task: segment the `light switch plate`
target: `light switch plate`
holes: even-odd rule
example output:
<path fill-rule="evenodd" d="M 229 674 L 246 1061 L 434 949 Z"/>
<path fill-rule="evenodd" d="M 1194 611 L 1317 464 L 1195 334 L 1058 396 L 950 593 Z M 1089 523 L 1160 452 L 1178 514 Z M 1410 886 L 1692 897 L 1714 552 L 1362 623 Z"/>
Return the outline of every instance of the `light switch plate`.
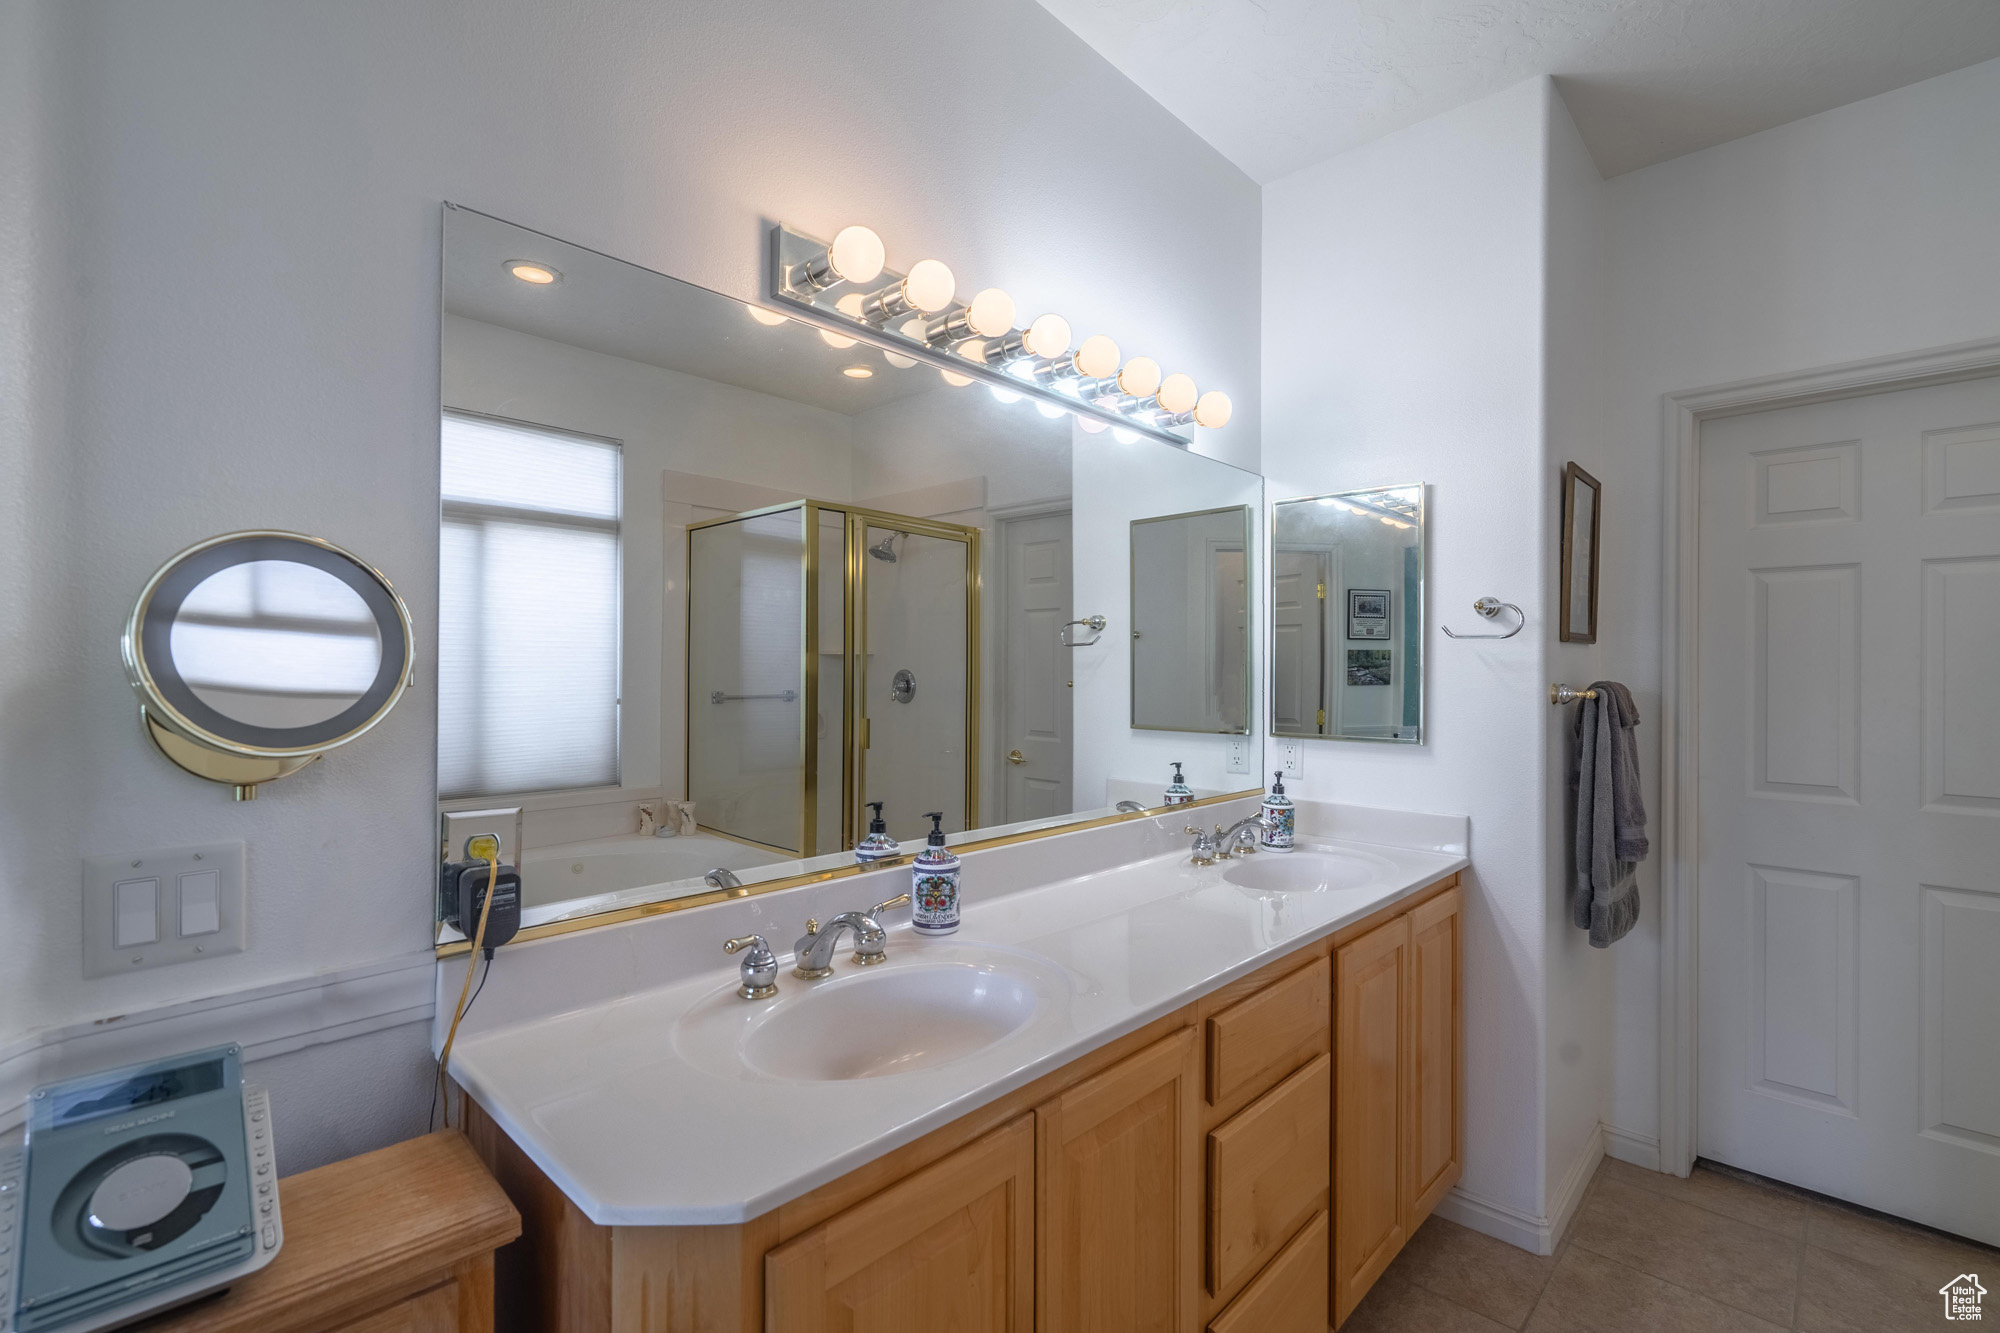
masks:
<path fill-rule="evenodd" d="M 1286 777 L 1303 777 L 1303 743 L 1293 738 L 1279 741 L 1282 771 Z"/>
<path fill-rule="evenodd" d="M 1246 774 L 1250 773 L 1249 748 L 1248 738 L 1233 737 L 1226 740 L 1226 772 L 1232 774 Z"/>
<path fill-rule="evenodd" d="M 83 969 L 85 977 L 102 977 L 238 953 L 246 948 L 245 878 L 246 846 L 242 840 L 85 858 L 84 864 Z M 156 879 L 154 942 L 121 948 L 116 943 L 121 934 L 117 917 L 119 883 Z M 183 878 L 195 887 L 191 896 L 194 908 L 184 923 Z M 212 912 L 215 929 L 184 935 L 183 926 L 206 927 Z M 123 938 L 134 938 L 145 934 L 126 921 Z M 128 910 L 135 899 L 127 891 Z"/>

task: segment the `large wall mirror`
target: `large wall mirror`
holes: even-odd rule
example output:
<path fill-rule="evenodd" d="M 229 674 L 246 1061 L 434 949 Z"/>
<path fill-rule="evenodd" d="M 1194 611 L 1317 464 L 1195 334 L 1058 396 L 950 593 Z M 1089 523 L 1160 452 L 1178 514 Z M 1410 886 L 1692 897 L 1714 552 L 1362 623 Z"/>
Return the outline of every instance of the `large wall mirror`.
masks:
<path fill-rule="evenodd" d="M 1131 524 L 1131 720 L 1133 728 L 1217 734 L 1247 734 L 1250 728 L 1250 559 L 1253 518 L 1250 506 L 1238 506 L 1134 520 Z"/>
<path fill-rule="evenodd" d="M 1253 774 L 1228 774 L 1222 738 L 1159 737 L 1131 728 L 1127 535 L 1133 520 L 1231 506 L 1236 579 L 1261 539 L 1239 517 L 1263 512 L 1262 479 L 1214 460 L 953 377 L 883 349 L 465 209 L 447 207 L 442 345 L 438 806 L 444 860 L 463 861 L 470 839 L 490 832 L 521 874 L 524 928 L 763 885 L 848 866 L 878 801 L 889 832 L 914 852 L 935 810 L 958 845 L 1159 806 L 1176 759 L 1200 795 L 1253 788 Z M 1211 671 L 1261 680 L 1246 652 L 1239 660 L 1172 660 L 1200 684 L 1163 679 L 1159 689 L 1191 696 L 1212 688 Z"/>
<path fill-rule="evenodd" d="M 1410 744 L 1423 742 L 1424 550 L 1424 488 L 1419 484 L 1283 500 L 1273 507 L 1271 572 L 1272 620 L 1270 655 L 1271 730 L 1274 735 Z"/>

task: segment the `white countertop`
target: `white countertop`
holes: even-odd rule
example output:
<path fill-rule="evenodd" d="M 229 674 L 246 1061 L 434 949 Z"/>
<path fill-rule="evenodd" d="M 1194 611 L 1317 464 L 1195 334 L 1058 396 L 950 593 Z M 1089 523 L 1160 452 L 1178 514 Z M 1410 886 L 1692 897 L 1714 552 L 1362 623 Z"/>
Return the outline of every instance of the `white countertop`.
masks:
<path fill-rule="evenodd" d="M 1224 874 L 1274 855 L 1193 867 L 1164 820 L 1144 820 L 1147 857 L 1050 881 L 1044 870 L 1079 832 L 966 857 L 967 899 L 961 931 L 945 940 L 917 938 L 906 924 L 891 928 L 887 967 L 946 960 L 973 949 L 1029 955 L 1046 995 L 1034 1017 L 1009 1037 L 958 1060 L 891 1076 L 834 1081 L 787 1080 L 717 1061 L 676 1027 L 691 1010 L 811 1002 L 813 989 L 857 978 L 841 949 L 835 978 L 811 984 L 791 977 L 788 948 L 799 927 L 779 932 L 778 920 L 824 910 L 825 891 L 785 904 L 793 890 L 633 924 L 655 931 L 700 932 L 704 955 L 728 933 L 763 929 L 784 961 L 777 1001 L 736 1000 L 736 963 L 715 951 L 713 970 L 593 998 L 589 986 L 617 988 L 620 969 L 643 977 L 648 948 L 634 940 L 581 942 L 622 927 L 503 949 L 482 1025 L 461 1030 L 450 1073 L 593 1222 L 606 1225 L 707 1225 L 743 1222 L 791 1200 L 1229 982 L 1466 867 L 1463 831 L 1426 849 L 1303 836 L 1305 841 L 1370 859 L 1379 871 L 1373 884 L 1349 890 L 1274 895 L 1237 886 Z M 447 1019 L 460 971 L 440 969 Z M 575 942 L 516 967 L 510 953 Z M 1341 831 L 1368 823 L 1351 815 L 1317 824 Z M 863 901 L 900 869 L 879 885 L 843 888 L 843 897 Z M 1089 849 L 1104 859 L 1106 839 L 1069 850 Z M 1386 825 L 1422 818 L 1384 812 Z"/>

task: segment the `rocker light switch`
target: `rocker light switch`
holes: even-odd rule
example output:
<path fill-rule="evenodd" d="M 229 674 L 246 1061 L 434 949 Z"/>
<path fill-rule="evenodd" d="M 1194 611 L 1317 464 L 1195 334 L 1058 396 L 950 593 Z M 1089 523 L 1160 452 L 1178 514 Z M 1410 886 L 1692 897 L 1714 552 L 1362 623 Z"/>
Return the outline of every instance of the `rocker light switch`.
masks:
<path fill-rule="evenodd" d="M 159 937 L 158 904 L 160 882 L 156 877 L 123 880 L 114 885 L 114 945 L 120 949 L 157 943 Z"/>
<path fill-rule="evenodd" d="M 84 860 L 83 972 L 86 977 L 102 977 L 243 952 L 246 946 L 245 843 L 228 842 L 89 857 Z"/>

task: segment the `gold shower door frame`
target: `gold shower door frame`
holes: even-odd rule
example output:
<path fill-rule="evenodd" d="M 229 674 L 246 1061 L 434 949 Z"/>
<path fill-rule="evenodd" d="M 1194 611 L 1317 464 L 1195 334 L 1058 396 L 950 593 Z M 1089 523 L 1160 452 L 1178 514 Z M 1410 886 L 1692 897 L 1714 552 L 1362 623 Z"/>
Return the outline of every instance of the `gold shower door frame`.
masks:
<path fill-rule="evenodd" d="M 694 569 L 694 533 L 704 529 L 794 510 L 802 510 L 803 658 L 800 672 L 802 780 L 799 856 L 807 860 L 817 855 L 819 776 L 820 541 L 822 512 L 841 516 L 844 522 L 842 657 L 843 662 L 841 848 L 852 848 L 860 838 L 860 796 L 865 790 L 865 757 L 869 715 L 859 682 L 867 652 L 865 627 L 866 605 L 865 531 L 871 525 L 964 544 L 966 592 L 965 789 L 964 824 L 967 831 L 977 827 L 981 624 L 980 529 L 839 503 L 807 499 L 783 502 L 687 525 L 687 569 Z M 693 776 L 693 583 L 690 577 L 685 612 L 684 655 L 684 791 Z"/>

